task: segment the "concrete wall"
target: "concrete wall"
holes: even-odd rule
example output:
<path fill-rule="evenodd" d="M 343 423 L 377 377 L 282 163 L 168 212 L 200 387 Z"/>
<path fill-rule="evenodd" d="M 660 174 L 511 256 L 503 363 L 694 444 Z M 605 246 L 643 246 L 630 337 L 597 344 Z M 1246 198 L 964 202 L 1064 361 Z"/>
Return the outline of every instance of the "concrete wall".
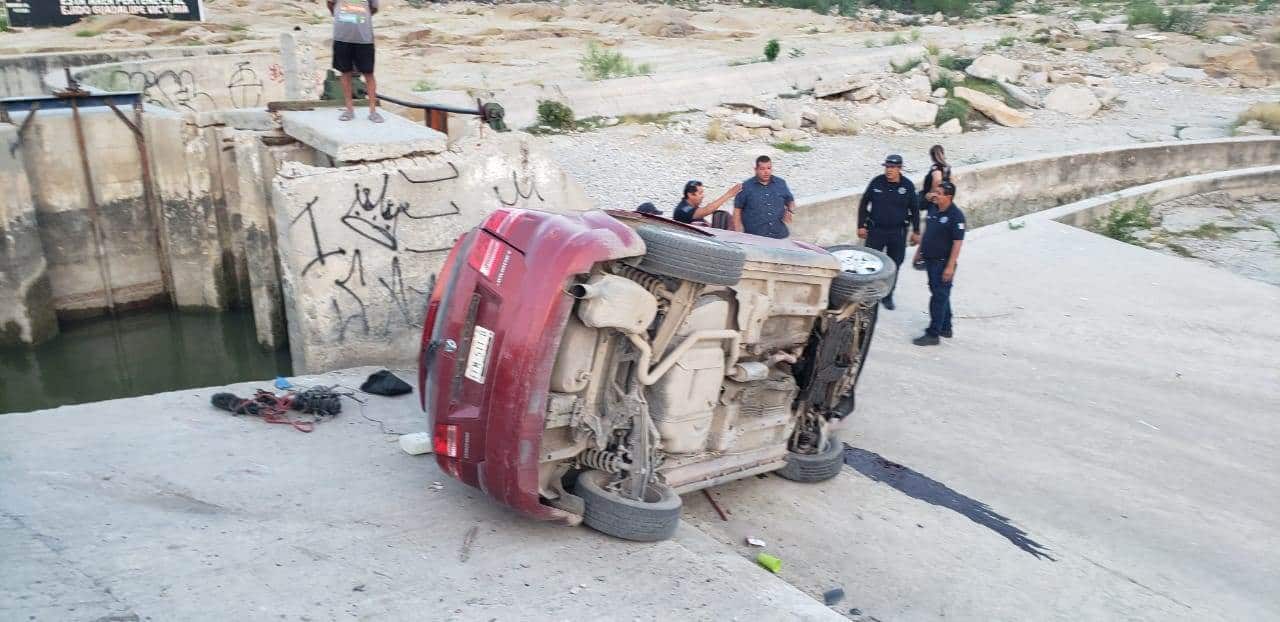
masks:
<path fill-rule="evenodd" d="M 995 161 L 953 169 L 953 179 L 957 187 L 956 203 L 963 208 L 969 221 L 974 228 L 1119 189 L 1164 180 L 1209 172 L 1269 165 L 1280 161 L 1280 137 L 1249 137 L 1231 139 L 1153 143 L 1090 151 L 1082 151 Z M 853 241 L 855 237 L 856 208 L 862 192 L 861 187 L 800 199 L 792 231 L 795 236 L 821 244 Z"/>
<path fill-rule="evenodd" d="M 1280 165 L 1269 166 L 1205 174 L 1172 179 L 1125 189 L 1046 210 L 1033 215 L 1038 220 L 1052 220 L 1087 229 L 1097 220 L 1116 210 L 1128 210 L 1142 203 L 1154 205 L 1184 197 L 1212 192 L 1223 191 L 1237 197 L 1253 196 L 1280 191 Z"/>
<path fill-rule="evenodd" d="M 506 205 L 557 211 L 575 211 L 592 207 L 579 187 L 548 158 L 531 147 L 523 136 L 489 134 L 483 142 L 474 142 L 458 152 L 334 169 L 317 168 L 294 163 L 285 165 L 273 183 L 273 195 L 280 262 L 294 370 L 305 373 L 364 364 L 413 366 L 431 277 L 438 270 L 457 235 L 480 223 L 495 207 Z"/>
<path fill-rule="evenodd" d="M 226 54 L 228 49 L 217 46 L 198 46 L 161 47 L 157 46 L 148 48 L 108 50 L 100 52 L 58 52 L 0 56 L 0 97 L 32 96 L 50 93 L 53 88 L 62 88 L 66 87 L 63 72 L 66 68 L 74 69 L 87 66 L 136 60 L 183 57 L 199 57 L 215 54 Z"/>
<path fill-rule="evenodd" d="M 24 163 L 17 155 L 19 144 L 18 128 L 0 124 L 0 187 L 5 190 L 0 200 L 0 346 L 41 341 L 55 336 L 58 330 L 52 302 L 46 263 L 40 239 L 35 207 Z"/>
<path fill-rule="evenodd" d="M 21 151 L 30 182 L 54 305 L 60 314 L 72 316 L 99 314 L 113 301 L 117 308 L 144 306 L 164 299 L 166 293 L 159 258 L 156 228 L 144 200 L 140 157 L 133 134 L 109 109 L 84 109 L 80 113 L 89 165 L 87 176 L 80 159 L 73 117 L 69 109 L 40 111 L 27 129 Z M 90 200 L 91 185 L 97 203 L 95 211 Z M 14 121 L 20 124 L 27 115 L 18 115 Z M 102 233 L 99 246 L 95 229 Z"/>
<path fill-rule="evenodd" d="M 269 101 L 285 99 L 285 75 L 278 52 L 244 53 L 243 54 L 132 60 L 77 68 L 73 73 L 83 84 L 107 91 L 142 91 L 149 103 L 173 110 L 198 112 L 229 108 L 253 108 L 263 106 Z"/>

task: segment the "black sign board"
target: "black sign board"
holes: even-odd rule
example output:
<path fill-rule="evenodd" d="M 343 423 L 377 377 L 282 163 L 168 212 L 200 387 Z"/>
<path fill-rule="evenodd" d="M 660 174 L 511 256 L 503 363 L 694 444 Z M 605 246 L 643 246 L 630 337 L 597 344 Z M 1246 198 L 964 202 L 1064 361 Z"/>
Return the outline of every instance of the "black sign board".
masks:
<path fill-rule="evenodd" d="M 21 27 L 36 27 L 61 26 L 74 23 L 83 18 L 100 15 L 135 15 L 145 17 L 197 21 L 202 21 L 202 0 L 6 0 L 10 25 Z"/>

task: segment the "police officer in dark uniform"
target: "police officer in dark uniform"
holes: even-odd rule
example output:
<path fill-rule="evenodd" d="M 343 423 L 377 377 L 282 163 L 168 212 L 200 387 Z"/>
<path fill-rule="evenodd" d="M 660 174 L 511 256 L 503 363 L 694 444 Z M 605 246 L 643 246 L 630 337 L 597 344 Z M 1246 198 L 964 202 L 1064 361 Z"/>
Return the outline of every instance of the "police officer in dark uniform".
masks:
<path fill-rule="evenodd" d="M 900 155 L 888 155 L 884 162 L 885 173 L 874 178 L 862 195 L 857 214 L 858 237 L 865 239 L 865 246 L 885 252 L 900 267 L 904 260 L 907 241 L 907 227 L 911 228 L 911 244 L 919 243 L 920 224 L 918 200 L 914 184 L 901 174 L 903 160 Z M 892 310 L 895 306 L 892 289 L 882 302 L 885 308 Z"/>
<path fill-rule="evenodd" d="M 962 210 L 953 203 L 956 190 L 951 181 L 944 181 L 937 185 L 931 194 L 924 237 L 915 255 L 915 260 L 923 260 L 927 272 L 930 291 L 930 324 L 924 335 L 912 341 L 916 346 L 939 345 L 939 337 L 951 338 L 953 334 L 950 294 L 960 252 L 965 234 L 965 216 Z"/>

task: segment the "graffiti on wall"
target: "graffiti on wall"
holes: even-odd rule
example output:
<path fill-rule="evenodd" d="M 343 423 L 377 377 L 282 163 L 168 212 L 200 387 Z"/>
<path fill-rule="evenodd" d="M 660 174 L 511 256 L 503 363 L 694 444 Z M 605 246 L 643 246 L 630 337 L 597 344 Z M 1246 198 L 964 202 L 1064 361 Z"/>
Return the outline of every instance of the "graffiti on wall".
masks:
<path fill-rule="evenodd" d="M 220 108 L 249 108 L 264 105 L 264 84 L 248 61 L 239 61 L 229 72 L 221 89 L 202 86 L 194 72 L 188 69 L 168 69 L 159 71 L 115 69 L 108 77 L 109 89 L 140 91 L 147 103 L 179 111 L 193 112 L 208 111 Z"/>
<path fill-rule="evenodd" d="M 366 338 L 387 339 L 400 330 L 420 330 L 430 292 L 428 280 L 442 262 L 456 237 L 496 207 L 518 205 L 534 207 L 545 201 L 532 179 L 524 179 L 515 171 L 492 189 L 492 195 L 462 199 L 473 207 L 466 212 L 453 198 L 459 190 L 459 168 L 450 162 L 436 174 L 417 178 L 402 171 L 382 173 L 352 184 L 348 193 L 334 197 L 315 195 L 290 219 L 289 227 L 294 237 L 301 267 L 299 272 L 314 302 L 337 318 L 324 340 L 337 343 Z"/>

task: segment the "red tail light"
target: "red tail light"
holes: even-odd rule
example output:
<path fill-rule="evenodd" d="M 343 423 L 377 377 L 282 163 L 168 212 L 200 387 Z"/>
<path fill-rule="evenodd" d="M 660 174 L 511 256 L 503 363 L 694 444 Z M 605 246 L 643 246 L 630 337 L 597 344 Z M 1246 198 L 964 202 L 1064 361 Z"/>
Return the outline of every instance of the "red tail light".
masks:
<path fill-rule="evenodd" d="M 437 424 L 433 438 L 434 451 L 436 455 L 452 458 L 457 458 L 459 450 L 459 431 L 457 425 Z"/>

